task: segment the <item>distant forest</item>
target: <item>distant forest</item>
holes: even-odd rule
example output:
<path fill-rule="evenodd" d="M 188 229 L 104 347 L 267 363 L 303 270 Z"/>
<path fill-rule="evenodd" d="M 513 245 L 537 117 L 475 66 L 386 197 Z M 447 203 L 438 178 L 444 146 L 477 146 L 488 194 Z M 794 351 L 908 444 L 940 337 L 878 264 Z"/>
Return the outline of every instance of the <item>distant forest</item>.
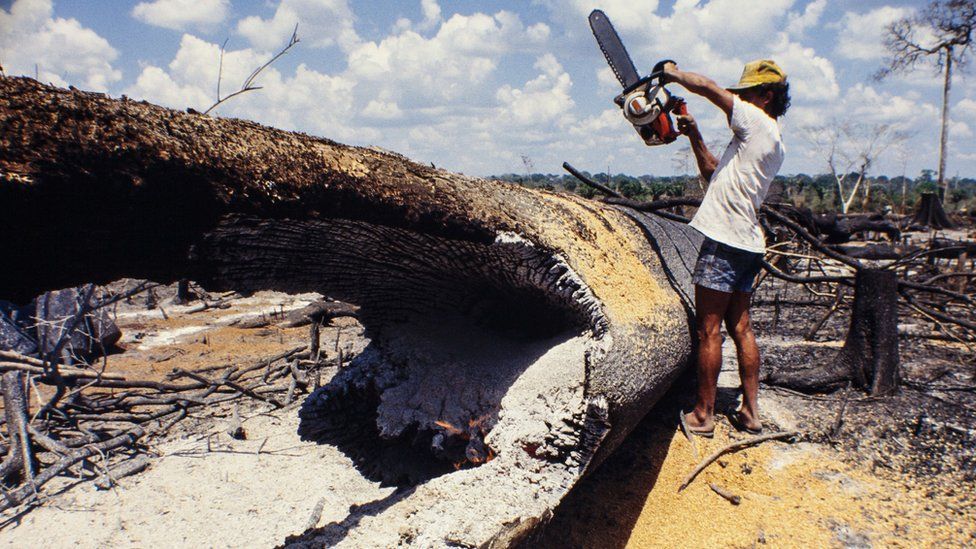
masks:
<path fill-rule="evenodd" d="M 896 213 L 911 211 L 922 193 L 936 192 L 935 170 L 925 169 L 916 177 L 869 177 L 862 180 L 849 212 L 882 212 L 889 208 Z M 818 213 L 841 210 L 837 179 L 831 174 L 810 175 L 802 174 L 777 176 L 766 201 L 785 202 L 801 207 L 806 207 Z M 616 190 L 625 196 L 640 200 L 655 200 L 663 197 L 702 196 L 704 189 L 697 176 L 682 175 L 678 176 L 629 175 L 581 172 L 585 175 Z M 588 198 L 594 196 L 596 191 L 569 174 L 518 174 L 511 173 L 489 177 L 500 180 L 535 188 L 576 193 Z M 949 180 L 949 195 L 946 205 L 947 211 L 964 213 L 976 211 L 976 179 L 955 177 Z M 848 197 L 859 174 L 853 173 L 845 177 L 843 192 Z"/>

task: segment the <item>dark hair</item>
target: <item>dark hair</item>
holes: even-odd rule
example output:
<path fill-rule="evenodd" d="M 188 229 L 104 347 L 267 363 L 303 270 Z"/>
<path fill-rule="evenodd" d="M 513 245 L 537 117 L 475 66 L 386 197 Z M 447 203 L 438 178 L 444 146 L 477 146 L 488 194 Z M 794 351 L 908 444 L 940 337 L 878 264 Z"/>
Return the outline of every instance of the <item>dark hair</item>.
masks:
<path fill-rule="evenodd" d="M 769 115 L 774 118 L 778 118 L 784 115 L 790 107 L 791 103 L 789 92 L 789 82 L 782 82 L 780 83 L 768 83 L 758 86 L 761 93 L 769 91 L 773 92 L 772 100 L 766 105 L 766 110 Z"/>

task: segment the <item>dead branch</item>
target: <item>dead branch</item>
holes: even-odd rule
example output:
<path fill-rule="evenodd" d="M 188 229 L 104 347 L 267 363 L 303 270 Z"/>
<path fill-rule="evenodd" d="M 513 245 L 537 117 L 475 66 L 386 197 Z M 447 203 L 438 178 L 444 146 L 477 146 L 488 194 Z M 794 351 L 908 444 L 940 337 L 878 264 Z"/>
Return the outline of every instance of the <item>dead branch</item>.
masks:
<path fill-rule="evenodd" d="M 608 196 L 620 198 L 624 198 L 624 196 L 618 192 L 610 188 L 587 177 L 577 170 L 567 162 L 564 162 L 562 166 L 567 171 L 579 180 L 595 189 L 596 189 Z"/>
<path fill-rule="evenodd" d="M 6 456 L 0 467 L 0 481 L 19 471 L 25 478 L 27 485 L 33 485 L 35 470 L 30 438 L 27 428 L 29 423 L 27 417 L 28 404 L 24 391 L 24 377 L 22 372 L 9 372 L 4 374 L 2 378 L 3 400 L 9 445 Z"/>
<path fill-rule="evenodd" d="M 14 351 L 8 350 L 0 350 L 0 358 L 6 361 L 17 362 L 43 367 L 44 362 L 37 358 L 23 355 Z"/>
<path fill-rule="evenodd" d="M 305 528 L 305 532 L 315 527 L 321 519 L 325 504 L 325 498 L 320 498 L 314 507 L 307 522 Z"/>
<path fill-rule="evenodd" d="M 69 378 L 99 379 L 116 380 L 122 381 L 126 378 L 120 374 L 102 373 L 96 371 L 65 367 L 59 367 L 61 376 Z M 11 371 L 18 371 L 28 373 L 37 374 L 41 376 L 45 379 L 49 379 L 43 367 L 31 365 L 25 363 L 7 362 L 0 362 L 0 371 L 6 372 Z"/>
<path fill-rule="evenodd" d="M 297 23 L 287 45 L 269 60 L 264 64 L 254 70 L 243 83 L 240 89 L 223 98 L 220 98 L 220 81 L 222 77 L 222 66 L 224 50 L 224 45 L 221 46 L 220 55 L 217 95 L 217 101 L 203 112 L 203 115 L 207 115 L 218 106 L 230 99 L 234 97 L 250 91 L 261 89 L 261 86 L 255 86 L 254 82 L 261 72 L 284 55 L 301 40 L 297 37 Z"/>
<path fill-rule="evenodd" d="M 140 454 L 112 468 L 106 470 L 103 475 L 94 482 L 95 487 L 100 490 L 106 490 L 111 488 L 117 484 L 118 480 L 138 473 L 144 470 L 149 466 L 151 461 L 149 457 L 143 454 Z"/>
<path fill-rule="evenodd" d="M 130 446 L 146 433 L 141 427 L 136 427 L 125 433 L 105 441 L 84 446 L 75 450 L 59 459 L 56 463 L 46 468 L 34 478 L 33 482 L 27 483 L 12 491 L 4 493 L 4 501 L 0 501 L 0 511 L 23 504 L 29 500 L 42 486 L 55 477 L 59 475 L 76 463 L 93 455 L 108 452 L 124 446 Z"/>
<path fill-rule="evenodd" d="M 976 323 L 957 317 L 948 315 L 931 308 L 925 306 L 919 302 L 910 294 L 903 290 L 898 291 L 909 305 L 916 307 L 920 311 L 936 319 L 962 327 L 970 331 L 976 332 Z"/>
<path fill-rule="evenodd" d="M 804 336 L 805 341 L 812 341 L 816 335 L 816 334 L 840 306 L 843 302 L 844 292 L 843 286 L 838 286 L 836 298 L 831 306 L 828 310 L 808 331 Z"/>
<path fill-rule="evenodd" d="M 798 437 L 800 433 L 796 431 L 791 431 L 787 432 L 777 432 L 758 436 L 744 440 L 731 443 L 713 453 L 707 457 L 692 471 L 687 476 L 679 487 L 678 492 L 683 491 L 696 477 L 701 472 L 709 465 L 724 454 L 737 451 L 746 448 L 771 440 L 778 440 L 793 439 Z"/>
<path fill-rule="evenodd" d="M 229 304 L 230 299 L 225 300 L 220 300 L 213 302 L 205 302 L 193 308 L 186 311 L 187 314 L 194 314 L 214 309 L 226 309 L 231 307 L 230 302 Z"/>

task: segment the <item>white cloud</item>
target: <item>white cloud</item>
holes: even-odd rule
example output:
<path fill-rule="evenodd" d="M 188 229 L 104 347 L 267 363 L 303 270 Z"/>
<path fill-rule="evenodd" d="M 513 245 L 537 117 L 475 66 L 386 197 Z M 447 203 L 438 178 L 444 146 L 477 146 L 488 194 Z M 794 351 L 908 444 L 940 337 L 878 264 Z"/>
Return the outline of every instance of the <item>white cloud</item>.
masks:
<path fill-rule="evenodd" d="M 873 87 L 863 84 L 856 84 L 847 92 L 844 103 L 837 104 L 839 111 L 854 120 L 870 123 L 887 123 L 903 129 L 909 129 L 929 127 L 938 122 L 939 108 L 933 104 L 921 100 L 917 93 L 910 92 L 902 95 L 898 95 L 876 91 Z"/>
<path fill-rule="evenodd" d="M 790 41 L 785 33 L 781 33 L 777 42 L 771 46 L 769 51 L 774 59 L 787 71 L 792 99 L 819 102 L 837 99 L 840 94 L 840 89 L 833 64 L 825 57 L 819 56 L 813 48 L 803 46 L 799 43 Z"/>
<path fill-rule="evenodd" d="M 483 85 L 492 78 L 502 56 L 512 52 L 537 47 L 543 43 L 549 28 L 542 32 L 538 26 L 526 27 L 516 15 L 503 11 L 493 15 L 478 13 L 466 16 L 455 14 L 441 24 L 434 36 L 426 38 L 411 29 L 389 36 L 378 42 L 362 42 L 349 53 L 347 75 L 373 94 L 395 101 L 403 108 L 410 109 L 441 105 L 462 101 L 482 101 L 489 97 Z"/>
<path fill-rule="evenodd" d="M 340 76 L 330 76 L 310 69 L 301 63 L 292 75 L 283 75 L 273 66 L 263 71 L 255 82 L 261 89 L 239 95 L 218 107 L 217 114 L 251 119 L 285 129 L 308 131 L 338 139 L 349 139 L 370 133 L 353 129 L 348 125 L 354 113 L 352 82 Z M 125 90 L 126 95 L 179 109 L 190 107 L 203 111 L 215 102 L 219 46 L 185 33 L 176 56 L 165 69 L 151 65 L 144 67 L 136 82 Z M 225 51 L 223 64 L 222 97 L 237 90 L 250 73 L 268 59 L 268 54 L 249 49 Z"/>
<path fill-rule="evenodd" d="M 925 101 L 916 93 L 910 92 L 900 95 L 879 91 L 868 85 L 860 83 L 853 86 L 838 100 L 830 103 L 818 105 L 806 104 L 790 111 L 787 118 L 790 126 L 796 128 L 807 126 L 821 126 L 833 120 L 863 125 L 885 124 L 903 132 L 931 134 L 937 130 L 939 109 L 936 105 Z"/>
<path fill-rule="evenodd" d="M 424 20 L 421 24 L 421 28 L 426 29 L 432 28 L 442 21 L 441 13 L 441 9 L 436 0 L 421 0 L 421 8 L 424 16 Z"/>
<path fill-rule="evenodd" d="M 161 68 L 153 66 L 147 66 L 142 71 L 133 85 L 126 89 L 126 94 L 138 99 L 144 99 L 160 105 L 181 109 L 189 105 L 202 109 L 214 101 L 210 91 L 195 83 L 187 84 L 178 83 L 171 75 Z"/>
<path fill-rule="evenodd" d="M 806 5 L 802 13 L 796 12 L 791 12 L 788 16 L 788 21 L 786 30 L 791 36 L 802 37 L 807 30 L 817 25 L 819 22 L 827 3 L 827 0 L 815 0 Z"/>
<path fill-rule="evenodd" d="M 362 115 L 367 118 L 382 120 L 395 120 L 403 117 L 403 112 L 395 102 L 375 100 L 370 100 L 362 112 Z"/>
<path fill-rule="evenodd" d="M 952 138 L 970 138 L 974 135 L 972 130 L 966 122 L 958 121 L 949 121 L 949 133 Z"/>
<path fill-rule="evenodd" d="M 968 98 L 964 98 L 951 108 L 951 113 L 960 115 L 976 121 L 976 100 Z"/>
<path fill-rule="evenodd" d="M 119 53 L 102 37 L 75 19 L 54 18 L 51 0 L 17 0 L 8 11 L 0 9 L 0 58 L 8 74 L 22 74 L 34 76 L 36 69 L 39 79 L 61 86 L 72 84 L 89 89 L 104 91 L 112 83 L 121 79 L 122 73 L 111 65 Z"/>
<path fill-rule="evenodd" d="M 204 27 L 221 23 L 227 17 L 230 5 L 228 0 L 155 0 L 151 2 L 141 2 L 132 9 L 132 16 L 145 23 L 160 27 L 177 30 L 184 30 L 191 26 Z"/>
<path fill-rule="evenodd" d="M 602 1 L 572 0 L 571 3 L 578 15 L 587 15 L 594 9 L 598 8 L 604 11 L 617 29 L 621 31 L 646 31 L 650 24 L 659 5 L 658 0 L 606 0 Z"/>
<path fill-rule="evenodd" d="M 298 32 L 303 44 L 314 47 L 326 47 L 337 45 L 347 52 L 361 41 L 354 28 L 355 17 L 346 0 L 280 0 L 273 16 L 269 20 L 256 16 L 249 16 L 238 22 L 237 31 L 248 39 L 252 45 L 260 49 L 269 50 L 281 48 L 298 24 Z"/>
<path fill-rule="evenodd" d="M 889 6 L 884 6 L 865 13 L 846 12 L 842 18 L 836 25 L 838 38 L 835 53 L 842 58 L 855 60 L 870 61 L 880 60 L 885 53 L 882 41 L 883 32 L 886 26 L 896 20 L 908 16 L 912 11 L 908 9 Z"/>
<path fill-rule="evenodd" d="M 500 119 L 510 122 L 517 126 L 536 126 L 553 123 L 557 126 L 568 122 L 575 105 L 570 93 L 572 82 L 570 77 L 552 54 L 545 54 L 537 59 L 534 67 L 542 73 L 526 83 L 522 89 L 515 89 L 507 85 L 500 88 L 495 96 L 502 105 Z"/>

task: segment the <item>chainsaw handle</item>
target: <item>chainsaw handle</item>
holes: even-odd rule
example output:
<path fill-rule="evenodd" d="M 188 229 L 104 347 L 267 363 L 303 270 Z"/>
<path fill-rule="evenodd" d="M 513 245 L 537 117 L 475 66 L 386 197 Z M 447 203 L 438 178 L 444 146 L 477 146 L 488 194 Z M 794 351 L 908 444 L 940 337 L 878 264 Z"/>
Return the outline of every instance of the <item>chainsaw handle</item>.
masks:
<path fill-rule="evenodd" d="M 683 98 L 678 97 L 676 99 L 678 103 L 674 110 L 676 111 L 678 115 L 687 115 L 688 113 L 687 105 Z"/>
<path fill-rule="evenodd" d="M 670 59 L 666 59 L 656 63 L 651 73 L 648 75 L 639 79 L 638 81 L 624 89 L 621 95 L 624 96 L 646 84 L 656 79 L 659 79 L 659 84 L 664 85 L 664 80 L 665 72 L 664 68 L 667 63 L 671 63 L 676 65 L 676 62 Z"/>
<path fill-rule="evenodd" d="M 623 89 L 621 96 L 625 96 L 646 84 L 652 81 L 656 78 L 660 78 L 663 77 L 663 70 L 658 72 L 652 72 L 651 74 L 641 78 L 633 84 Z"/>

